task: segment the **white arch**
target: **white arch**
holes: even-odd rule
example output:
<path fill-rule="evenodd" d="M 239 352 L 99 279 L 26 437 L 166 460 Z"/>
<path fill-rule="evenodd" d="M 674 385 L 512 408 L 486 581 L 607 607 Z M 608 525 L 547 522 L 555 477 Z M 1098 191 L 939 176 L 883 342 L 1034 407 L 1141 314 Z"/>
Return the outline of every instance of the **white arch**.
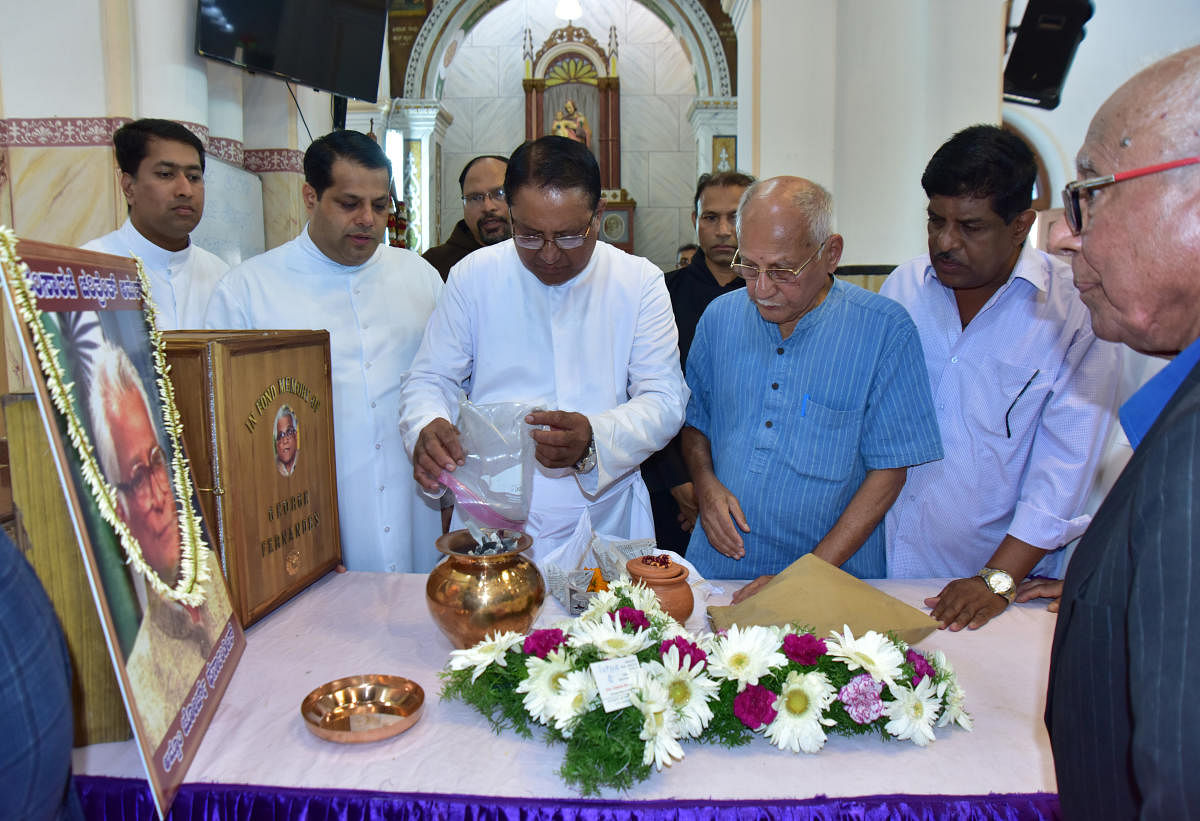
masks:
<path fill-rule="evenodd" d="M 482 15 L 499 5 L 495 0 L 444 0 L 435 4 L 427 17 L 414 42 L 406 73 L 403 95 L 406 99 L 441 99 L 439 79 L 442 75 L 445 54 L 458 33 L 469 23 L 474 25 Z M 636 0 L 664 21 L 683 44 L 691 63 L 698 97 L 730 97 L 733 93 L 729 68 L 721 42 L 714 25 L 699 0 Z M 602 40 L 604 32 L 594 34 Z"/>

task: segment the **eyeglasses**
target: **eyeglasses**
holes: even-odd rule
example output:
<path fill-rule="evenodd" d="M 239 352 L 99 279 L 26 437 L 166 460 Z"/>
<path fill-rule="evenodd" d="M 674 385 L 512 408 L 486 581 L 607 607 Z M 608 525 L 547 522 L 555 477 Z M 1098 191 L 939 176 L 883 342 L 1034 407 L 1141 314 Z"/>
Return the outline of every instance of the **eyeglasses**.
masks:
<path fill-rule="evenodd" d="M 592 223 L 596 216 L 595 210 L 589 219 L 588 228 L 583 234 L 553 237 L 552 242 L 561 250 L 565 251 L 577 249 L 582 246 L 590 234 Z M 542 235 L 519 235 L 514 232 L 513 239 L 515 244 L 522 249 L 533 251 L 539 251 L 544 247 L 546 240 Z"/>
<path fill-rule="evenodd" d="M 118 490 L 132 497 L 141 505 L 145 505 L 151 497 L 152 483 L 160 491 L 164 492 L 169 491 L 169 478 L 165 454 L 160 446 L 156 445 L 150 450 L 148 462 L 137 464 L 132 471 L 131 477 L 128 481 L 115 484 Z"/>
<path fill-rule="evenodd" d="M 1083 204 L 1081 193 L 1135 178 L 1149 175 L 1179 167 L 1200 163 L 1200 157 L 1191 157 L 1108 175 L 1095 177 L 1068 183 L 1063 190 L 1062 195 L 1066 222 L 1074 235 L 1079 235 L 1083 226 Z M 1090 192 L 1087 199 L 1090 201 Z"/>
<path fill-rule="evenodd" d="M 821 253 L 828 237 L 820 243 L 816 250 L 802 265 L 795 269 L 777 268 L 760 269 L 737 261 L 740 249 L 735 254 L 731 267 L 736 274 L 748 282 L 757 280 L 759 276 L 764 274 L 777 284 L 792 284 L 798 279 L 800 275 Z"/>
<path fill-rule="evenodd" d="M 275 438 L 276 442 L 278 442 L 288 438 L 295 439 L 297 435 L 296 427 L 292 426 L 281 432 L 277 432 Z"/>
<path fill-rule="evenodd" d="M 506 201 L 506 193 L 504 187 L 499 187 L 489 191 L 469 194 L 462 196 L 463 205 L 482 205 L 487 200 L 499 203 Z"/>

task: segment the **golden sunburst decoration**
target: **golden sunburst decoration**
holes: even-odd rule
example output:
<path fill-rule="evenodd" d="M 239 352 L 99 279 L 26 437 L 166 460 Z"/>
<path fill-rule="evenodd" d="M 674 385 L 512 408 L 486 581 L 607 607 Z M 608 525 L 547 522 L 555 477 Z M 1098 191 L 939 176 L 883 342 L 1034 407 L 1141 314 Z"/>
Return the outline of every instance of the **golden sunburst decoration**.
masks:
<path fill-rule="evenodd" d="M 591 85 L 597 85 L 599 75 L 591 61 L 577 57 L 565 57 L 550 67 L 546 72 L 545 81 L 547 87 L 570 83 L 583 83 Z"/>
<path fill-rule="evenodd" d="M 90 437 L 69 396 L 71 385 L 60 361 L 59 353 L 43 324 L 43 315 L 26 280 L 27 266 L 17 255 L 17 238 L 10 229 L 0 226 L 0 263 L 6 271 L 17 310 L 29 329 L 51 400 L 65 420 L 68 435 L 81 463 L 81 471 L 103 518 L 117 533 L 129 563 L 160 596 L 194 607 L 202 606 L 206 597 L 205 583 L 211 580 L 207 568 L 208 550 L 199 519 L 192 502 L 193 492 L 188 463 L 181 444 L 182 424 L 176 405 L 173 384 L 167 376 L 168 369 L 149 283 L 141 259 L 134 257 L 145 308 L 143 315 L 148 327 L 164 426 L 172 447 L 173 491 L 178 510 L 181 539 L 180 578 L 174 587 L 168 586 L 145 561 L 140 544 L 117 513 L 116 488 L 102 475 Z"/>

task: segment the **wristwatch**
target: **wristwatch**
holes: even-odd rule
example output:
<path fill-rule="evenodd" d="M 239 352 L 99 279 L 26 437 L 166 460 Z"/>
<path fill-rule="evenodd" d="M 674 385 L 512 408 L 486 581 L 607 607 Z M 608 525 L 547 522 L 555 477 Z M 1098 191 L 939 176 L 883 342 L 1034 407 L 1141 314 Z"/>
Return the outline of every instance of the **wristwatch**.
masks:
<path fill-rule="evenodd" d="M 988 567 L 984 567 L 977 575 L 981 578 L 992 592 L 1005 598 L 1008 603 L 1012 603 L 1016 594 L 1016 587 L 1012 576 L 1004 570 Z"/>
<path fill-rule="evenodd" d="M 596 467 L 597 459 L 594 438 L 594 433 L 589 440 L 587 448 L 583 456 L 574 466 L 574 470 L 578 473 L 587 473 Z"/>

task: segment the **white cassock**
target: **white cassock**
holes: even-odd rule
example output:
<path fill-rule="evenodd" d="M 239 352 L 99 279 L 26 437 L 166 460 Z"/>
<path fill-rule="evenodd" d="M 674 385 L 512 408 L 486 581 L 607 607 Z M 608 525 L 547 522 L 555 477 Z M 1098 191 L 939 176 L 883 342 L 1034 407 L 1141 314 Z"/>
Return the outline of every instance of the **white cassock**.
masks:
<path fill-rule="evenodd" d="M 142 236 L 128 218 L 119 229 L 85 244 L 81 248 L 125 257 L 136 256 L 141 259 L 151 285 L 151 295 L 157 311 L 157 325 L 160 330 L 202 329 L 209 300 L 217 284 L 230 267 L 221 258 L 191 242 L 185 250 L 174 252 L 161 248 Z"/>
<path fill-rule="evenodd" d="M 534 539 L 533 557 L 543 557 L 569 537 L 586 507 L 596 532 L 623 538 L 654 537 L 648 494 L 637 468 L 646 457 L 663 447 L 681 427 L 689 393 L 679 365 L 676 326 L 662 274 L 652 263 L 600 242 L 583 272 L 562 285 L 546 286 L 522 265 L 511 240 L 475 251 L 452 269 L 401 392 L 401 431 L 410 457 L 421 429 L 438 416 L 455 421 L 459 388 L 476 404 L 515 401 L 531 402 L 547 409 L 585 413 L 593 429 L 598 467 L 584 474 L 537 465 L 527 530 Z"/>
<path fill-rule="evenodd" d="M 366 263 L 351 268 L 330 260 L 311 242 L 307 226 L 296 239 L 248 260 L 228 273 L 213 294 L 204 326 L 211 329 L 325 329 L 330 335 L 336 458 L 341 543 L 344 565 L 354 571 L 427 572 L 442 558 L 433 544 L 442 531 L 438 506 L 419 492 L 396 425 L 401 377 L 412 360 L 442 284 L 437 271 L 413 252 L 381 245 Z"/>

